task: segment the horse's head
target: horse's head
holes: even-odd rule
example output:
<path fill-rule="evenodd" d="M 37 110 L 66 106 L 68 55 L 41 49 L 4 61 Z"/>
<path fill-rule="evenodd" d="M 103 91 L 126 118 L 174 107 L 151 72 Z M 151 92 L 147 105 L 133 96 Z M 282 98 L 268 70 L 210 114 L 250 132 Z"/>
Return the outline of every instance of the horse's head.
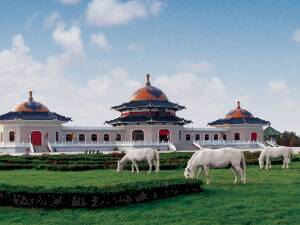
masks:
<path fill-rule="evenodd" d="M 117 172 L 119 172 L 123 169 L 123 165 L 121 161 L 118 161 L 117 170 Z"/>
<path fill-rule="evenodd" d="M 185 178 L 189 179 L 187 178 L 193 178 L 194 176 L 194 174 L 192 170 L 189 166 L 189 164 L 185 169 L 184 174 Z"/>

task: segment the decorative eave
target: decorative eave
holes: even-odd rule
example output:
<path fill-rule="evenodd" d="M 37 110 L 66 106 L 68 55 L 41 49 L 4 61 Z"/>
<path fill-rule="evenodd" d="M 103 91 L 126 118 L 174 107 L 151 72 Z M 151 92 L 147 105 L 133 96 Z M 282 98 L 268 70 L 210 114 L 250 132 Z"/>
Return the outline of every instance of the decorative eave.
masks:
<path fill-rule="evenodd" d="M 271 124 L 270 122 L 259 118 L 255 118 L 256 117 L 252 118 L 231 118 L 219 119 L 210 123 L 207 124 L 210 126 L 227 125 L 237 125 L 242 124 L 257 125 L 261 125 L 266 126 Z"/>
<path fill-rule="evenodd" d="M 45 121 L 49 120 L 50 121 L 54 121 L 67 122 L 72 121 L 70 117 L 66 117 L 58 114 L 54 112 L 9 112 L 0 116 L 0 121 L 22 120 L 36 120 Z"/>
<path fill-rule="evenodd" d="M 148 109 L 155 108 L 165 108 L 172 109 L 177 111 L 181 110 L 186 109 L 185 106 L 180 105 L 176 103 L 168 102 L 170 101 L 152 100 L 142 100 L 140 101 L 132 101 L 124 103 L 123 104 L 111 107 L 112 110 L 121 111 L 134 109 L 143 108 L 150 108 Z"/>
<path fill-rule="evenodd" d="M 167 124 L 177 124 L 184 125 L 192 122 L 192 121 L 181 118 L 174 116 L 172 117 L 155 117 L 157 118 L 149 117 L 119 117 L 113 120 L 107 121 L 104 123 L 109 124 L 114 126 L 118 125 L 135 124 L 141 124 L 139 123 L 148 124 L 153 124 L 157 123 L 162 124 L 162 123 Z"/>

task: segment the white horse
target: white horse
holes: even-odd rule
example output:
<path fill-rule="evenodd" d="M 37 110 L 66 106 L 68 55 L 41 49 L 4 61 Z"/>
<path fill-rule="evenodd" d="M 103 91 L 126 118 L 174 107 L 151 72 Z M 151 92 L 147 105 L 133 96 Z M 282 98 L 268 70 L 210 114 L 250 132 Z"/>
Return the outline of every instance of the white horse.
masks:
<path fill-rule="evenodd" d="M 281 146 L 279 147 L 267 147 L 263 149 L 260 155 L 258 160 L 259 162 L 260 169 L 263 169 L 264 165 L 264 160 L 266 161 L 265 168 L 266 169 L 271 168 L 271 158 L 276 158 L 283 157 L 283 164 L 282 169 L 287 168 L 288 170 L 289 166 L 290 160 L 293 154 L 293 149 L 289 147 L 285 147 Z"/>
<path fill-rule="evenodd" d="M 156 166 L 155 167 L 155 172 L 158 172 L 159 170 L 159 153 L 157 150 L 150 148 L 142 148 L 138 149 L 133 149 L 127 150 L 127 151 L 124 157 L 119 161 L 118 162 L 117 172 L 120 172 L 126 164 L 127 162 L 131 161 L 132 163 L 132 172 L 134 172 L 134 168 L 136 168 L 137 173 L 139 173 L 137 162 L 143 161 L 147 161 L 149 166 L 149 169 L 148 174 L 151 173 L 152 169 L 152 165 Z"/>
<path fill-rule="evenodd" d="M 238 149 L 230 148 L 222 148 L 220 149 L 202 149 L 195 153 L 194 154 L 189 161 L 184 173 L 185 178 L 193 178 L 197 169 L 199 169 L 198 176 L 202 174 L 202 170 L 204 170 L 206 176 L 207 184 L 211 183 L 210 182 L 209 177 L 209 169 L 218 168 L 225 168 L 230 166 L 233 172 L 235 178 L 234 183 L 235 185 L 239 174 L 241 182 L 246 183 L 246 167 L 245 158 L 243 152 Z"/>

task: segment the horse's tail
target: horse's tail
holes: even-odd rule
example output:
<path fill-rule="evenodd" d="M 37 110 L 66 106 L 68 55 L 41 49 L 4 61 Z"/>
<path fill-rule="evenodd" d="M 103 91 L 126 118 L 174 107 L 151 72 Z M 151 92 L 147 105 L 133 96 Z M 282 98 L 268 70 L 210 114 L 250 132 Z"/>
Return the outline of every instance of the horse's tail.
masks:
<path fill-rule="evenodd" d="M 245 157 L 243 152 L 241 150 L 241 160 L 240 165 L 243 170 L 244 176 L 245 178 L 246 174 L 246 162 Z"/>
<path fill-rule="evenodd" d="M 159 152 L 156 150 L 154 151 L 155 155 L 155 168 L 156 170 L 154 171 L 158 172 L 159 170 L 160 163 L 159 160 L 160 162 L 159 156 Z"/>

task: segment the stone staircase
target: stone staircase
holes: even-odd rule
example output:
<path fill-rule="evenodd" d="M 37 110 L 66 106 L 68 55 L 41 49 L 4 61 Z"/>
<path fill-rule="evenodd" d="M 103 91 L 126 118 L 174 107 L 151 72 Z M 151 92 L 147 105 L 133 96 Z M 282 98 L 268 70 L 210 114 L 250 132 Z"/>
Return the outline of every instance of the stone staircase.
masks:
<path fill-rule="evenodd" d="M 191 143 L 192 144 L 175 144 L 177 152 L 178 151 L 184 150 L 189 151 L 196 151 L 200 149 L 198 148 Z"/>
<path fill-rule="evenodd" d="M 36 153 L 46 153 L 51 152 L 47 146 L 33 146 L 35 154 Z"/>

